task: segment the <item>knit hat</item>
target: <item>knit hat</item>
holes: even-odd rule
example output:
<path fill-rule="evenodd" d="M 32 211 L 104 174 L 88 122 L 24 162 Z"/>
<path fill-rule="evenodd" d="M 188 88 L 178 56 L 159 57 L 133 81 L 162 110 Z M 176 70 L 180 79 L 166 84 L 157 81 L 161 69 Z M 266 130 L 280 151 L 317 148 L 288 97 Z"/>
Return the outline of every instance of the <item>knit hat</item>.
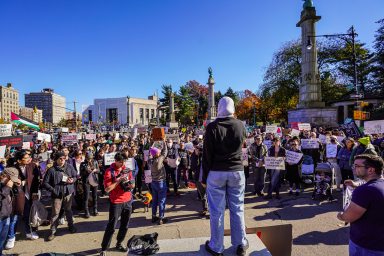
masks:
<path fill-rule="evenodd" d="M 7 167 L 9 168 L 5 168 L 3 172 L 9 176 L 12 181 L 16 183 L 20 183 L 20 181 L 18 177 L 19 173 L 17 169 L 13 167 Z"/>
<path fill-rule="evenodd" d="M 218 113 L 217 117 L 222 118 L 229 117 L 233 117 L 234 112 L 235 114 L 235 109 L 234 102 L 230 97 L 224 96 L 226 97 L 221 98 L 218 104 Z"/>
<path fill-rule="evenodd" d="M 363 145 L 367 146 L 370 142 L 370 138 L 368 137 L 363 137 L 359 139 L 358 142 Z"/>
<path fill-rule="evenodd" d="M 150 149 L 150 153 L 152 156 L 153 157 L 157 155 L 157 154 L 161 152 L 160 149 L 159 149 L 155 147 L 151 147 Z"/>

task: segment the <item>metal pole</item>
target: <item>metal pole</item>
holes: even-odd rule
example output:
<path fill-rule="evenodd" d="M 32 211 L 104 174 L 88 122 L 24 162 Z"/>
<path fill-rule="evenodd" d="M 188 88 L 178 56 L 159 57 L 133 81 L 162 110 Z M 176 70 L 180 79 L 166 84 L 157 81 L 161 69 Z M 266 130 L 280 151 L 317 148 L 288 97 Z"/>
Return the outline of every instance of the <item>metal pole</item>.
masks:
<path fill-rule="evenodd" d="M 358 94 L 358 86 L 357 73 L 356 56 L 355 38 L 355 33 L 354 26 L 351 27 L 352 35 L 351 33 L 352 39 L 352 43 L 353 57 L 354 75 L 354 83 L 356 94 L 357 96 Z M 364 90 L 363 91 L 364 93 Z"/>

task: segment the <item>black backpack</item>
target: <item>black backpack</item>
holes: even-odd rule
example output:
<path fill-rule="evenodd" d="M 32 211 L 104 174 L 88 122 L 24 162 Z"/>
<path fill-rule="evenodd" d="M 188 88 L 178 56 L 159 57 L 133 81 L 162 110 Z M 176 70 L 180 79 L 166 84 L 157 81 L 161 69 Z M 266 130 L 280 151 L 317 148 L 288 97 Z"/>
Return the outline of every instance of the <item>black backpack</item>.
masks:
<path fill-rule="evenodd" d="M 138 255 L 151 255 L 156 254 L 159 250 L 160 248 L 157 242 L 158 233 L 156 231 L 155 233 L 143 235 L 144 236 L 136 235 L 132 236 L 129 240 L 128 242 L 128 246 L 129 252 L 130 253 Z"/>

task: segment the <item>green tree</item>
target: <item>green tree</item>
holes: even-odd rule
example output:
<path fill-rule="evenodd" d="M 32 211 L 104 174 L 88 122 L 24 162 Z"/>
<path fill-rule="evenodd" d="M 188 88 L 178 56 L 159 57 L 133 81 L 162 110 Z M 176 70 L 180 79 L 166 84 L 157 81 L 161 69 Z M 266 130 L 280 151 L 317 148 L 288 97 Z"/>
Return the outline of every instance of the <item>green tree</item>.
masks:
<path fill-rule="evenodd" d="M 235 106 L 236 106 L 239 101 L 239 95 L 235 92 L 233 90 L 230 86 L 225 93 L 224 96 L 226 96 L 232 98 L 233 102 L 234 100 Z"/>
<path fill-rule="evenodd" d="M 180 87 L 178 94 L 176 96 L 175 100 L 177 105 L 178 111 L 176 114 L 176 118 L 182 123 L 180 124 L 187 125 L 191 124 L 194 120 L 194 115 L 195 103 L 191 95 L 190 89 L 186 86 L 185 85 Z"/>
<path fill-rule="evenodd" d="M 374 58 L 375 62 L 373 75 L 374 83 L 371 88 L 373 92 L 377 95 L 379 95 L 384 96 L 384 41 L 384 19 L 382 19 L 376 22 L 379 26 L 378 30 L 376 31 L 374 43 L 373 47 L 375 51 L 375 56 Z"/>
<path fill-rule="evenodd" d="M 162 108 L 165 114 L 165 119 L 168 120 L 169 118 L 169 110 L 170 100 L 170 96 L 172 92 L 172 85 L 168 84 L 169 85 L 164 84 L 160 87 L 162 87 L 162 91 L 163 97 L 161 98 L 159 98 L 161 110 Z"/>
<path fill-rule="evenodd" d="M 215 106 L 217 106 L 219 101 L 223 96 L 220 90 L 214 93 L 215 97 Z"/>

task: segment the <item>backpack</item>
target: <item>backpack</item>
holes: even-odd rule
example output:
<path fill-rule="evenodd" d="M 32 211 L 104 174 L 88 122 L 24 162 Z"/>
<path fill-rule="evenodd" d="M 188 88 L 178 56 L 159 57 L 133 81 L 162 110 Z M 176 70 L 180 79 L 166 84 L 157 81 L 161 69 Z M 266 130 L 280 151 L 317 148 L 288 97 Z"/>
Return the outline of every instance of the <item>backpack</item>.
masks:
<path fill-rule="evenodd" d="M 48 213 L 44 206 L 40 201 L 36 200 L 34 200 L 32 206 L 31 206 L 29 222 L 30 222 L 31 227 L 37 227 L 39 226 L 47 220 L 48 214 Z"/>
<path fill-rule="evenodd" d="M 132 236 L 129 240 L 128 242 L 128 246 L 129 252 L 130 253 L 138 255 L 152 255 L 157 253 L 160 249 L 159 245 L 157 244 L 157 240 L 158 234 L 156 231 L 155 233 L 143 235 L 144 236 L 136 235 Z"/>

